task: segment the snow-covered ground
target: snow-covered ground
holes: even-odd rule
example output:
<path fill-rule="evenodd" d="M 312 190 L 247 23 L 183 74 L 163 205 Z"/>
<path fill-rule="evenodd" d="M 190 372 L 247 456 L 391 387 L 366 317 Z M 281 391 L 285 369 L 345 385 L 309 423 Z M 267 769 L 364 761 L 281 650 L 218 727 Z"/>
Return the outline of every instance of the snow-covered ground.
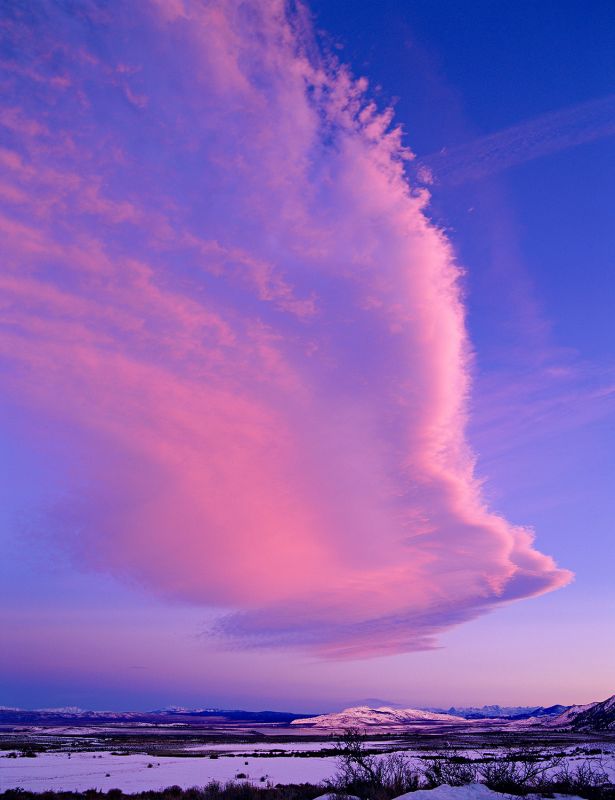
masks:
<path fill-rule="evenodd" d="M 334 776 L 338 767 L 335 754 L 302 756 L 297 754 L 321 749 L 325 743 L 315 742 L 272 743 L 259 742 L 247 745 L 227 744 L 197 746 L 185 750 L 196 755 L 166 757 L 132 753 L 124 756 L 105 752 L 41 753 L 35 758 L 9 758 L 5 752 L 0 755 L 0 791 L 18 787 L 33 791 L 44 791 L 48 789 L 81 791 L 91 788 L 105 790 L 119 788 L 126 792 L 160 789 L 175 784 L 184 788 L 203 785 L 212 780 L 226 781 L 236 779 L 239 774 L 254 783 L 319 783 Z M 589 759 L 600 764 L 615 782 L 615 745 L 601 742 L 601 754 L 593 756 L 567 748 L 571 766 Z M 462 750 L 465 758 L 476 759 L 487 754 L 497 755 L 497 750 L 485 748 L 478 750 Z M 409 760 L 417 767 L 424 763 L 416 751 L 406 750 Z M 219 753 L 219 758 L 196 756 L 198 750 Z M 448 798 L 430 795 L 430 800 L 453 800 Z M 414 792 L 412 800 L 422 799 Z M 485 800 L 477 796 L 466 800 Z M 276 750 L 285 755 L 274 755 Z M 261 755 L 253 758 L 254 751 Z"/>
<path fill-rule="evenodd" d="M 491 790 L 487 787 L 478 783 L 459 787 L 454 787 L 446 785 L 440 786 L 430 790 L 421 790 L 401 795 L 395 800 L 501 800 L 502 795 Z"/>
<path fill-rule="evenodd" d="M 503 800 L 503 798 L 509 798 L 509 796 L 496 792 L 481 784 L 477 783 L 458 787 L 444 785 L 428 790 L 421 790 L 401 795 L 394 800 Z M 555 794 L 552 799 L 558 800 L 565 797 L 565 800 L 581 800 L 573 796 L 566 796 Z M 534 797 L 530 794 L 529 798 Z"/>
<path fill-rule="evenodd" d="M 154 757 L 138 754 L 122 756 L 105 753 L 85 753 L 43 753 L 36 758 L 0 758 L 0 791 L 18 787 L 32 791 L 43 791 L 48 789 L 81 791 L 90 788 L 106 790 L 119 788 L 127 792 L 159 789 L 172 785 L 186 787 L 203 785 L 212 780 L 234 780 L 238 774 L 245 774 L 252 782 L 260 782 L 261 777 L 274 783 L 297 783 L 302 782 L 319 783 L 335 773 L 335 758 L 307 758 L 287 757 L 243 759 L 223 757 L 216 759 L 197 757 Z"/>

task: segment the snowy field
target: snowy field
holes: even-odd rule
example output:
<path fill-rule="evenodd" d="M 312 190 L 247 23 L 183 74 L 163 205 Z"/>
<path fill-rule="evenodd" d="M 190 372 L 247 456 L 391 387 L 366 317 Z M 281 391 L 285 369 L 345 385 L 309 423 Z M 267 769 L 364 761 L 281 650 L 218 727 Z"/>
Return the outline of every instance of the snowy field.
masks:
<path fill-rule="evenodd" d="M 269 758 L 244 759 L 223 757 L 216 759 L 197 757 L 154 757 L 138 754 L 122 756 L 109 753 L 73 753 L 69 758 L 68 753 L 42 753 L 36 758 L 23 758 L 11 759 L 0 755 L 0 790 L 19 787 L 29 791 L 103 789 L 119 788 L 126 792 L 160 789 L 174 784 L 184 788 L 205 784 L 211 780 L 225 781 L 234 779 L 241 773 L 253 782 L 291 783 L 307 782 L 318 783 L 333 776 L 335 769 L 335 757 L 303 758 L 288 756 Z"/>
<path fill-rule="evenodd" d="M 290 743 L 276 744 L 260 742 L 241 746 L 225 744 L 194 747 L 193 751 L 198 750 L 216 751 L 220 757 L 213 758 L 200 756 L 166 757 L 135 753 L 120 755 L 109 752 L 61 752 L 41 753 L 35 758 L 9 758 L 5 752 L 0 755 L 0 790 L 19 787 L 30 791 L 61 790 L 79 791 L 93 788 L 103 790 L 118 788 L 126 792 L 160 789 L 174 784 L 185 788 L 202 785 L 212 780 L 248 780 L 254 783 L 319 783 L 334 776 L 337 768 L 336 758 L 333 754 L 305 757 L 289 754 L 323 748 L 323 743 Z M 611 780 L 615 780 L 615 745 L 603 743 L 599 744 L 601 755 L 589 756 L 572 748 L 568 750 L 567 760 L 574 764 L 590 759 L 601 764 L 610 775 Z M 473 759 L 489 753 L 496 754 L 497 750 L 463 750 L 463 755 Z M 421 763 L 417 751 L 405 750 L 409 758 L 417 764 Z M 268 757 L 261 753 L 276 750 L 290 753 Z M 260 757 L 250 757 L 252 752 L 261 752 Z"/>

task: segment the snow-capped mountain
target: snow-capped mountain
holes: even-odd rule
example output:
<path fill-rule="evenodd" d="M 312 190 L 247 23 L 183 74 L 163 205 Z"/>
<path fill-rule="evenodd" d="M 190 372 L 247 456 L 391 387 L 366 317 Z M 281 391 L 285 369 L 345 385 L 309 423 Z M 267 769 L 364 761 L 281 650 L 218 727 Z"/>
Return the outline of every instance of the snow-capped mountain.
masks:
<path fill-rule="evenodd" d="M 615 730 L 615 694 L 605 700 L 584 705 L 572 706 L 563 713 L 546 723 L 549 727 L 566 728 L 571 728 L 575 730 Z"/>
<path fill-rule="evenodd" d="M 65 706 L 61 707 L 53 707 L 36 709 L 38 712 L 43 713 L 59 715 L 82 716 L 85 714 L 91 713 L 77 706 Z M 98 712 L 104 714 L 113 712 Z M 17 708 L 12 710 L 18 710 Z"/>
<path fill-rule="evenodd" d="M 397 727 L 416 722 L 460 722 L 460 717 L 446 714 L 416 709 L 398 709 L 385 706 L 377 708 L 373 708 L 366 706 L 358 706 L 334 713 L 326 714 L 314 717 L 293 720 L 292 725 L 305 727 L 332 728 L 393 727 Z"/>
<path fill-rule="evenodd" d="M 448 709 L 436 708 L 427 708 L 425 710 L 437 713 L 442 713 L 462 717 L 466 719 L 525 719 L 531 717 L 553 716 L 560 714 L 568 708 L 567 706 L 557 705 L 549 707 L 523 706 L 503 706 L 497 705 L 487 705 L 479 707 L 452 707 Z"/>
<path fill-rule="evenodd" d="M 609 698 L 603 701 L 597 703 L 576 715 L 572 721 L 572 726 L 577 730 L 615 730 L 615 694 Z"/>
<path fill-rule="evenodd" d="M 590 731 L 607 730 L 615 730 L 615 694 L 606 700 L 582 705 L 574 705 L 567 708 L 561 713 L 553 717 L 540 717 L 534 716 L 522 722 L 526 726 L 537 726 L 555 729 L 566 729 Z"/>
<path fill-rule="evenodd" d="M 580 714 L 597 704 L 594 703 L 582 705 L 574 705 L 569 707 L 559 715 L 546 719 L 537 719 L 533 717 L 528 720 L 528 722 L 542 725 L 543 726 L 555 728 L 565 728 L 570 727 L 573 720 Z"/>

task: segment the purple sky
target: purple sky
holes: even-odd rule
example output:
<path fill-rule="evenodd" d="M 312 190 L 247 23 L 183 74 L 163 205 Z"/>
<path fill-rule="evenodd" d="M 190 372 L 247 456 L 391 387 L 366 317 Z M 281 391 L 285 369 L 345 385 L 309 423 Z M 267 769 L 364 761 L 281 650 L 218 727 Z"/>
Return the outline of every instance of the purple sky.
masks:
<path fill-rule="evenodd" d="M 528 70 L 526 102 L 506 71 L 477 90 L 480 64 L 520 20 L 478 4 L 461 30 L 441 5 L 360 2 L 358 14 L 324 1 L 290 11 L 283 2 L 156 0 L 129 7 L 114 3 L 9 3 L 2 11 L 0 146 L 0 226 L 3 238 L 0 421 L 3 439 L 1 619 L 6 649 L 0 657 L 1 704 L 153 708 L 169 703 L 323 710 L 371 697 L 417 705 L 585 702 L 611 694 L 615 644 L 607 634 L 614 609 L 612 580 L 614 349 L 611 327 L 613 228 L 603 208 L 612 208 L 615 102 L 604 81 L 614 61 L 582 59 L 585 92 L 549 93 L 546 84 L 566 79 L 532 62 L 550 21 L 542 16 L 506 54 Z M 541 52 L 545 66 L 561 57 L 569 30 L 564 24 Z M 515 116 L 503 113 L 498 97 L 515 96 Z M 566 8 L 570 25 L 581 5 Z M 603 30 L 598 2 L 593 24 Z M 575 45 L 584 54 L 591 36 Z"/>

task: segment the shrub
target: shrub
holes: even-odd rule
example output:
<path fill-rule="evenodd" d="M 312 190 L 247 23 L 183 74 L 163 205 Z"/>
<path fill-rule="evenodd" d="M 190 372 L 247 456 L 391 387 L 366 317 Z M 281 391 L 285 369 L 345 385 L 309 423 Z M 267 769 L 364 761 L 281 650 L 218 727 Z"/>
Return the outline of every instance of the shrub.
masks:
<path fill-rule="evenodd" d="M 538 749 L 527 748 L 509 749 L 492 757 L 470 759 L 449 748 L 426 759 L 422 770 L 416 770 L 402 753 L 383 754 L 367 749 L 364 737 L 357 731 L 347 731 L 337 744 L 338 770 L 335 780 L 329 784 L 329 789 L 342 793 L 354 794 L 367 800 L 389 800 L 402 794 L 421 788 L 431 789 L 442 785 L 459 786 L 479 782 L 500 793 L 511 795 L 543 794 L 551 797 L 554 793 L 575 795 L 592 800 L 615 800 L 615 786 L 609 783 L 608 775 L 599 761 L 586 761 L 571 767 L 564 753 L 546 753 Z"/>
<path fill-rule="evenodd" d="M 350 728 L 339 740 L 335 748 L 338 760 L 338 773 L 329 788 L 340 793 L 357 795 L 375 800 L 389 800 L 407 792 L 420 788 L 420 775 L 411 765 L 406 755 L 402 753 L 376 754 L 368 750 L 363 737 L 359 731 Z"/>
<path fill-rule="evenodd" d="M 425 788 L 434 788 L 441 785 L 460 786 L 478 781 L 478 769 L 476 765 L 466 759 L 462 758 L 454 751 L 447 749 L 442 757 L 429 759 L 423 773 L 423 777 Z"/>

